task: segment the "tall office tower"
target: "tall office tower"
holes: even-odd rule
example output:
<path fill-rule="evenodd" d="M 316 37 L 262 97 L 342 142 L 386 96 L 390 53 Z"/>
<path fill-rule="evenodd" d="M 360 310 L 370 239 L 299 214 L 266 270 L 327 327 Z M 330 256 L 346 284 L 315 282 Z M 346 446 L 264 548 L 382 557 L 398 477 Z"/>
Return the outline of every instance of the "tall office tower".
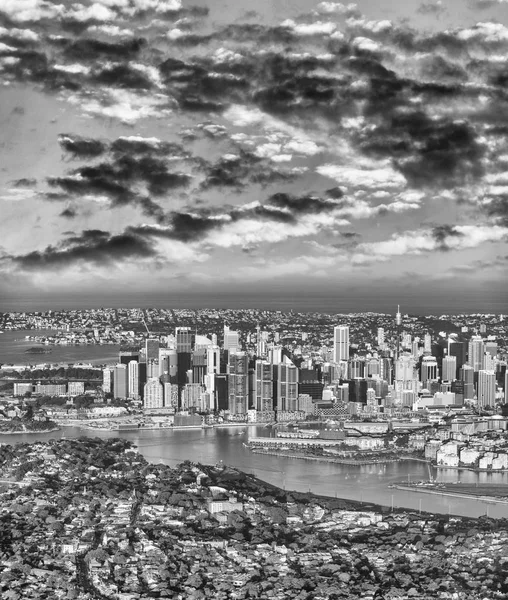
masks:
<path fill-rule="evenodd" d="M 228 408 L 231 414 L 237 415 L 240 414 L 247 414 L 248 406 L 248 395 L 249 391 L 248 378 L 249 367 L 248 362 L 248 355 L 244 352 L 231 352 L 229 357 L 228 390 Z"/>
<path fill-rule="evenodd" d="M 380 347 L 384 347 L 385 341 L 385 333 L 384 328 L 380 327 L 377 330 L 377 346 Z"/>
<path fill-rule="evenodd" d="M 144 387 L 144 408 L 162 408 L 164 405 L 164 389 L 162 384 L 157 377 L 153 377 L 148 379 Z"/>
<path fill-rule="evenodd" d="M 128 384 L 127 369 L 127 365 L 119 363 L 114 367 L 114 397 L 124 399 L 128 397 Z"/>
<path fill-rule="evenodd" d="M 421 381 L 424 387 L 427 387 L 428 383 L 437 381 L 439 377 L 438 372 L 438 366 L 437 362 L 435 358 L 431 356 L 424 356 L 422 361 L 421 368 Z"/>
<path fill-rule="evenodd" d="M 231 352 L 238 352 L 241 350 L 240 345 L 240 337 L 238 332 L 231 330 L 228 325 L 224 325 L 224 345 L 223 343 L 224 350 Z"/>
<path fill-rule="evenodd" d="M 396 332 L 396 348 L 395 355 L 397 359 L 400 355 L 401 347 L 402 322 L 402 316 L 400 311 L 400 307 L 398 304 L 397 311 L 395 318 Z"/>
<path fill-rule="evenodd" d="M 202 404 L 202 397 L 205 391 L 202 385 L 198 383 L 190 383 L 185 385 L 182 391 L 182 408 L 185 410 L 191 410 L 200 411 L 204 408 Z"/>
<path fill-rule="evenodd" d="M 492 340 L 487 340 L 484 349 L 485 353 L 489 353 L 493 359 L 497 357 L 498 349 L 498 343 Z"/>
<path fill-rule="evenodd" d="M 213 333 L 211 337 L 212 345 L 213 346 L 218 346 L 218 338 L 217 334 Z"/>
<path fill-rule="evenodd" d="M 160 350 L 159 367 L 159 375 L 163 380 L 164 382 L 177 383 L 178 363 L 178 356 L 175 348 L 166 348 Z"/>
<path fill-rule="evenodd" d="M 496 389 L 495 371 L 479 370 L 478 375 L 477 404 L 479 408 L 491 407 L 495 407 Z"/>
<path fill-rule="evenodd" d="M 220 373 L 220 368 L 221 364 L 220 357 L 220 349 L 218 345 L 214 345 L 207 348 L 206 353 L 206 371 L 208 375 L 216 374 Z"/>
<path fill-rule="evenodd" d="M 158 377 L 159 377 L 159 363 L 158 359 L 149 359 L 151 360 L 147 360 L 146 366 L 147 370 L 147 379 Z"/>
<path fill-rule="evenodd" d="M 176 347 L 177 353 L 190 353 L 192 349 L 193 339 L 193 335 L 191 327 L 176 327 L 175 330 L 176 343 Z"/>
<path fill-rule="evenodd" d="M 334 341 L 333 362 L 337 363 L 343 360 L 349 360 L 349 326 L 335 326 L 334 329 Z"/>
<path fill-rule="evenodd" d="M 307 415 L 313 414 L 314 410 L 314 405 L 312 397 L 306 394 L 299 394 L 297 401 L 297 410 L 303 412 Z"/>
<path fill-rule="evenodd" d="M 282 346 L 272 345 L 268 348 L 268 360 L 272 365 L 276 365 L 281 363 L 283 358 L 282 353 Z"/>
<path fill-rule="evenodd" d="M 417 359 L 419 356 L 420 349 L 419 348 L 419 344 L 417 340 L 414 340 L 411 345 L 411 352 L 414 358 Z"/>
<path fill-rule="evenodd" d="M 487 329 L 487 328 L 485 323 L 481 323 L 479 329 L 480 333 L 486 333 Z"/>
<path fill-rule="evenodd" d="M 380 364 L 380 360 L 376 358 L 372 358 L 365 362 L 365 377 L 371 377 L 374 375 L 380 375 L 381 368 Z"/>
<path fill-rule="evenodd" d="M 456 378 L 457 369 L 456 365 L 457 361 L 455 356 L 444 356 L 442 364 L 442 381 L 454 381 Z"/>
<path fill-rule="evenodd" d="M 358 359 L 354 359 L 349 362 L 349 379 L 360 379 L 364 378 L 365 374 L 365 361 Z"/>
<path fill-rule="evenodd" d="M 320 400 L 322 397 L 324 387 L 324 383 L 320 379 L 320 375 L 318 371 L 314 369 L 308 369 L 304 368 L 299 370 L 298 375 L 298 393 L 303 394 L 310 395 L 313 400 Z"/>
<path fill-rule="evenodd" d="M 471 337 L 468 347 L 468 364 L 472 366 L 475 372 L 479 371 L 482 367 L 482 364 L 484 352 L 484 345 L 482 337 L 476 335 Z"/>
<path fill-rule="evenodd" d="M 159 338 L 147 338 L 145 342 L 145 359 L 148 364 L 150 360 L 158 360 L 159 356 Z"/>
<path fill-rule="evenodd" d="M 163 384 L 164 394 L 164 408 L 173 408 L 176 410 L 178 407 L 179 392 L 178 385 L 173 383 L 167 382 Z"/>
<path fill-rule="evenodd" d="M 424 337 L 424 353 L 431 354 L 432 350 L 432 338 L 431 334 L 427 333 L 426 333 Z"/>
<path fill-rule="evenodd" d="M 177 358 L 177 374 L 176 378 L 177 382 L 180 387 L 180 392 L 184 385 L 188 382 L 187 373 L 191 368 L 191 355 L 193 340 L 193 335 L 190 327 L 175 327 Z"/>
<path fill-rule="evenodd" d="M 404 349 L 408 349 L 411 348 L 412 341 L 412 337 L 411 334 L 407 333 L 403 333 L 401 342 Z"/>
<path fill-rule="evenodd" d="M 285 411 L 294 412 L 296 409 L 296 403 L 299 391 L 298 388 L 299 375 L 297 367 L 285 356 L 285 360 L 274 368 L 275 382 L 274 380 L 275 395 L 275 399 L 277 411 Z"/>
<path fill-rule="evenodd" d="M 401 382 L 405 382 L 412 381 L 416 378 L 415 370 L 416 364 L 414 359 L 410 354 L 404 354 L 399 357 L 395 363 L 395 381 Z"/>
<path fill-rule="evenodd" d="M 390 386 L 393 382 L 393 371 L 392 362 L 391 358 L 385 357 L 380 360 L 380 375 L 383 380 L 385 380 Z"/>
<path fill-rule="evenodd" d="M 473 367 L 465 363 L 460 370 L 460 379 L 464 384 L 464 399 L 469 400 L 473 399 L 474 395 L 474 375 L 475 373 Z"/>
<path fill-rule="evenodd" d="M 119 351 L 119 363 L 128 365 L 128 363 L 132 360 L 139 362 L 139 357 L 140 353 L 138 348 L 138 350 L 129 350 L 125 349 Z"/>
<path fill-rule="evenodd" d="M 467 347 L 466 342 L 462 342 L 451 340 L 449 340 L 448 347 L 448 356 L 456 356 L 457 372 L 456 377 L 459 377 L 459 372 L 462 366 L 466 363 Z"/>
<path fill-rule="evenodd" d="M 103 378 L 102 389 L 105 394 L 113 392 L 113 376 L 114 370 L 110 367 L 105 367 L 102 372 L 103 374 Z"/>
<path fill-rule="evenodd" d="M 273 409 L 273 383 L 272 366 L 268 361 L 256 360 L 255 367 L 253 392 L 254 406 L 257 411 L 263 412 L 272 411 Z"/>
<path fill-rule="evenodd" d="M 493 357 L 490 353 L 486 352 L 485 352 L 483 357 L 482 364 L 482 370 L 493 371 L 497 370 L 496 369 L 496 361 L 497 359 Z"/>
<path fill-rule="evenodd" d="M 412 408 L 417 399 L 417 396 L 415 392 L 411 390 L 403 390 L 402 393 L 402 406 Z"/>
<path fill-rule="evenodd" d="M 194 349 L 191 356 L 192 362 L 192 382 L 195 384 L 203 384 L 204 380 L 207 370 L 207 350 L 204 348 L 200 349 Z"/>
<path fill-rule="evenodd" d="M 139 364 L 136 360 L 131 360 L 128 365 L 128 397 L 133 399 L 138 400 L 140 396 L 139 391 Z"/>

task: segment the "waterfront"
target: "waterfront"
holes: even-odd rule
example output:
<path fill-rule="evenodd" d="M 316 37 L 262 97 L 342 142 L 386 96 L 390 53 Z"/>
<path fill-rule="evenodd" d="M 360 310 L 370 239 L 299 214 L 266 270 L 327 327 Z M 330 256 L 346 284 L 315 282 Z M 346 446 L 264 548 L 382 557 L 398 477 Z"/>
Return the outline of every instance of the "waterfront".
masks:
<path fill-rule="evenodd" d="M 99 345 L 64 345 L 46 346 L 29 340 L 25 340 L 25 336 L 42 336 L 55 334 L 57 330 L 32 329 L 28 330 L 4 331 L 0 336 L 0 364 L 20 364 L 33 365 L 45 363 L 70 363 L 83 362 L 95 364 L 113 364 L 117 362 L 120 345 L 115 344 Z M 51 349 L 51 353 L 35 354 L 25 353 L 28 348 L 36 347 Z"/>
<path fill-rule="evenodd" d="M 66 427 L 57 432 L 41 434 L 0 435 L 0 442 L 11 444 L 22 442 L 44 441 L 64 437 L 73 438 L 82 436 L 103 438 L 120 437 L 133 441 L 148 461 L 155 463 L 161 462 L 172 466 L 185 460 L 212 464 L 220 461 L 254 475 L 263 480 L 283 488 L 305 492 L 310 490 L 317 494 L 371 502 L 389 506 L 476 517 L 487 514 L 497 518 L 508 517 L 508 505 L 492 505 L 482 500 L 459 498 L 393 489 L 387 485 L 429 479 L 429 473 L 440 481 L 451 482 L 455 481 L 508 484 L 508 473 L 477 473 L 462 470 L 446 471 L 432 469 L 425 463 L 417 461 L 401 461 L 392 463 L 371 465 L 335 465 L 252 453 L 244 444 L 251 437 L 267 434 L 265 428 L 252 426 L 246 427 L 245 433 L 239 434 L 238 427 L 188 430 L 184 431 L 153 430 L 117 432 L 111 431 L 94 431 L 71 427 Z"/>

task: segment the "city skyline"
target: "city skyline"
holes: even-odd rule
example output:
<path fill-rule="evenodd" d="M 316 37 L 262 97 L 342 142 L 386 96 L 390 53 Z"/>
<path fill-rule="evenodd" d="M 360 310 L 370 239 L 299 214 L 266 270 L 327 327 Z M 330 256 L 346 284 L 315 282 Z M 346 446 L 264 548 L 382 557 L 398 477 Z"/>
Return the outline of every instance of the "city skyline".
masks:
<path fill-rule="evenodd" d="M 4 310 L 38 310 L 108 306 L 254 307 L 315 312 L 393 312 L 398 303 L 407 314 L 506 312 L 508 156 L 504 150 L 508 113 L 505 93 L 508 58 L 508 18 L 505 0 L 395 1 L 384 7 L 367 0 L 355 4 L 306 0 L 284 3 L 262 0 L 253 12 L 246 1 L 176 0 L 89 0 L 69 6 L 40 0 L 7 0 L 0 8 L 1 161 L 0 184 L 0 308 Z"/>

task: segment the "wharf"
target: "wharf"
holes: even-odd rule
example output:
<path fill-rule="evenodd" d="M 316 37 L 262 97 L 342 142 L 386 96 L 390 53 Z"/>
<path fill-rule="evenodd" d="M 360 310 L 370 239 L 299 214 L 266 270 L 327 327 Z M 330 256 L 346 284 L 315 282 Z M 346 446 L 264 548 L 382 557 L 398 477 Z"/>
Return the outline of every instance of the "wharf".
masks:
<path fill-rule="evenodd" d="M 497 497 L 480 493 L 476 494 L 470 492 L 460 491 L 454 491 L 447 488 L 442 488 L 438 489 L 415 485 L 408 485 L 396 484 L 391 487 L 399 490 L 445 496 L 468 499 L 473 499 L 490 503 L 503 504 L 508 504 L 508 485 L 506 491 L 507 497 Z"/>

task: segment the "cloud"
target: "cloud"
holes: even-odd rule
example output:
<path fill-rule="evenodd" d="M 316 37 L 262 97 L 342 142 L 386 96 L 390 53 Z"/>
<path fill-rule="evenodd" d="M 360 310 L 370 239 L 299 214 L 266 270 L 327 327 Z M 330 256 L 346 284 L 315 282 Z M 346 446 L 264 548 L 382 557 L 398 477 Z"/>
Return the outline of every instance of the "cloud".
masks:
<path fill-rule="evenodd" d="M 508 227 L 483 225 L 460 225 L 454 226 L 443 225 L 430 229 L 423 229 L 394 234 L 389 240 L 359 244 L 356 248 L 352 258 L 353 262 L 360 263 L 385 261 L 395 257 L 402 257 L 408 255 L 418 255 L 438 251 L 462 250 L 477 247 L 485 243 L 505 241 L 508 239 Z"/>
<path fill-rule="evenodd" d="M 112 264 L 118 261 L 152 259 L 157 254 L 153 246 L 145 239 L 130 233 L 111 234 L 101 230 L 85 230 L 79 235 L 69 237 L 55 246 L 47 246 L 44 250 L 32 252 L 22 255 L 8 257 L 8 262 L 23 270 L 30 271 L 60 269 L 77 263 L 96 264 L 100 266 L 107 264 Z"/>
<path fill-rule="evenodd" d="M 482 10 L 500 6 L 508 4 L 508 0 L 473 0 L 472 5 L 476 8 Z"/>
<path fill-rule="evenodd" d="M 419 6 L 418 11 L 420 14 L 429 15 L 438 15 L 442 14 L 445 10 L 442 0 L 436 0 L 433 2 L 424 2 Z"/>
<path fill-rule="evenodd" d="M 335 14 L 349 16 L 356 16 L 361 15 L 357 4 L 353 3 L 345 4 L 338 2 L 320 2 L 316 7 L 316 12 L 323 14 Z"/>
<path fill-rule="evenodd" d="M 63 150 L 76 158 L 82 157 L 86 158 L 97 157 L 104 153 L 106 149 L 106 144 L 100 140 L 83 137 L 71 134 L 60 134 L 58 138 L 58 142 Z"/>
<path fill-rule="evenodd" d="M 319 174 L 335 180 L 342 185 L 351 188 L 384 189 L 398 189 L 403 188 L 406 184 L 406 180 L 404 176 L 393 169 L 388 160 L 380 163 L 380 167 L 368 168 L 358 168 L 354 166 L 327 164 L 318 166 L 316 170 Z"/>

